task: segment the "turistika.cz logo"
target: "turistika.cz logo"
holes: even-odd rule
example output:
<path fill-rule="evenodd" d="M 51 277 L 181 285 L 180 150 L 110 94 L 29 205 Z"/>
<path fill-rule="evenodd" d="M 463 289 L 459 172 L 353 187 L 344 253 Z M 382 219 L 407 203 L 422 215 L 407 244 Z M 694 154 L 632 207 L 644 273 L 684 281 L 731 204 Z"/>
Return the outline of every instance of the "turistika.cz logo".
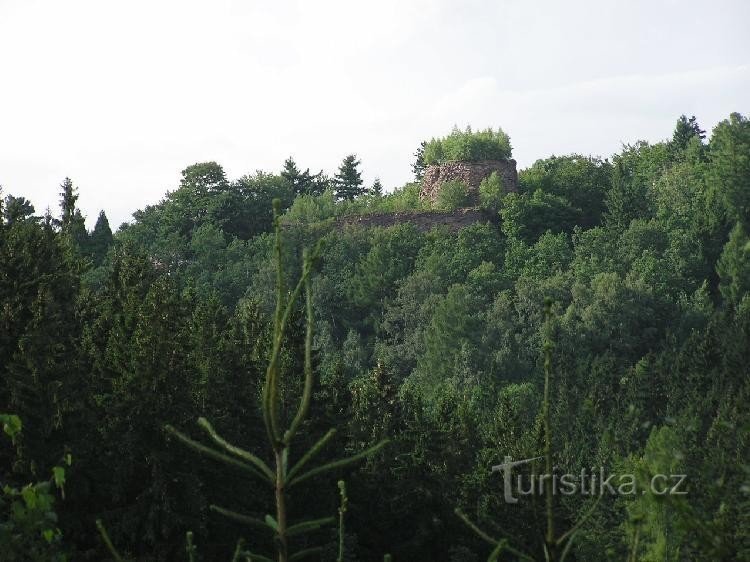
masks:
<path fill-rule="evenodd" d="M 513 468 L 529 464 L 543 458 L 538 457 L 513 461 L 510 456 L 505 456 L 502 464 L 492 466 L 492 472 L 500 472 L 503 478 L 505 503 L 517 504 L 520 496 L 544 495 L 547 480 L 551 480 L 552 495 L 589 495 L 594 496 L 607 494 L 623 496 L 645 494 L 647 490 L 656 495 L 685 495 L 685 474 L 654 474 L 645 483 L 633 474 L 609 474 L 604 467 L 583 469 L 577 474 L 568 473 L 558 474 L 513 474 Z"/>

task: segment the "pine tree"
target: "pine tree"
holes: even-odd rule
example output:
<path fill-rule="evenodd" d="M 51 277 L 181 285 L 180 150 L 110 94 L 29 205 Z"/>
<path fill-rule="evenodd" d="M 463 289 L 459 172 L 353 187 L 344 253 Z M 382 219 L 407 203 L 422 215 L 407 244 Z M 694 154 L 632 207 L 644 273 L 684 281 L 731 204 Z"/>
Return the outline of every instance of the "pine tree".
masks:
<path fill-rule="evenodd" d="M 371 195 L 378 197 L 382 197 L 383 193 L 383 187 L 381 182 L 380 179 L 376 177 L 370 191 Z"/>
<path fill-rule="evenodd" d="M 352 200 L 356 197 L 364 193 L 363 182 L 361 177 L 361 173 L 358 168 L 360 163 L 355 154 L 350 154 L 344 158 L 338 172 L 334 178 L 334 184 L 336 188 L 336 194 L 339 199 Z"/>

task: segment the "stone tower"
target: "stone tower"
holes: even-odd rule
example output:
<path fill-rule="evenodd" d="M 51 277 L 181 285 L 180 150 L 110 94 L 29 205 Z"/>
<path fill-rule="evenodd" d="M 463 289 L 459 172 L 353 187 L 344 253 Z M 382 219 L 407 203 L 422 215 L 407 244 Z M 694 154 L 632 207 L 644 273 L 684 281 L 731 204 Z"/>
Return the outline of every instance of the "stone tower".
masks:
<path fill-rule="evenodd" d="M 469 197 L 473 204 L 478 203 L 478 189 L 481 181 L 493 172 L 497 172 L 501 179 L 506 192 L 516 192 L 518 188 L 518 178 L 515 159 L 507 160 L 489 160 L 474 162 L 448 162 L 427 167 L 424 174 L 420 194 L 420 198 L 435 202 L 441 185 L 448 181 L 462 181 L 469 189 Z"/>

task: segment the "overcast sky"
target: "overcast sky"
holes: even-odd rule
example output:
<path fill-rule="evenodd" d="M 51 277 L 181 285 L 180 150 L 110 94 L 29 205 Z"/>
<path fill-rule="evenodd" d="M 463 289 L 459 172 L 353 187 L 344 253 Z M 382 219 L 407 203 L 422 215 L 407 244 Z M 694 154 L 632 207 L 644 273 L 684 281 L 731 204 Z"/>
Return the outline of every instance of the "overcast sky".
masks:
<path fill-rule="evenodd" d="M 421 140 L 449 132 L 454 124 L 479 128 L 501 126 L 510 136 L 520 168 L 552 154 L 578 153 L 609 156 L 625 142 L 665 139 L 679 114 L 695 115 L 706 130 L 735 111 L 750 114 L 750 1 L 678 1 L 382 0 L 363 2 L 352 0 L 202 0 L 0 0 L 0 183 L 7 193 L 29 197 L 41 213 L 49 204 L 56 212 L 58 186 L 66 175 L 79 187 L 81 206 L 91 226 L 100 208 L 106 210 L 113 228 L 178 184 L 181 169 L 197 161 L 217 160 L 232 179 L 259 169 L 276 172 L 289 154 L 302 166 L 334 172 L 344 155 L 357 152 L 368 184 L 378 175 L 388 190 L 409 180 L 412 155 Z"/>

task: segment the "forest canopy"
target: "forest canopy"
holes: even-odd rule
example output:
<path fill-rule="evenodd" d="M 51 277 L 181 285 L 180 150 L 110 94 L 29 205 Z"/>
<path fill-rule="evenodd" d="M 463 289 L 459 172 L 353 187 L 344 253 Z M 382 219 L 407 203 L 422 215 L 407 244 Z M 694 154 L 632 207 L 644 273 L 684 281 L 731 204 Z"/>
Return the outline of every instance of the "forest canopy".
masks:
<path fill-rule="evenodd" d="M 750 561 L 750 120 L 735 112 L 706 134 L 694 118 L 680 117 L 662 142 L 637 141 L 605 158 L 576 154 L 549 156 L 520 171 L 518 193 L 504 193 L 499 177 L 488 177 L 479 191 L 486 218 L 459 230 L 420 230 L 407 219 L 387 228 L 343 227 L 338 219 L 356 212 L 424 210 L 417 181 L 386 192 L 361 180 L 361 161 L 350 153 L 333 176 L 301 170 L 290 156 L 279 169 L 229 178 L 217 161 L 192 164 L 159 203 L 142 208 L 113 234 L 104 211 L 88 232 L 73 178 L 61 181 L 59 212 L 39 215 L 22 193 L 0 197 L 0 560 L 256 560 L 285 560 L 280 548 L 304 560 L 476 562 L 482 560 Z M 682 475 L 685 495 L 584 493 L 553 497 L 533 492 L 505 501 L 503 475 L 491 469 L 508 459 L 544 459 L 513 468 L 525 486 L 542 472 L 629 474 L 646 483 L 657 474 Z M 430 161 L 510 156 L 510 143 L 503 131 L 466 131 L 435 141 Z M 463 204 L 464 186 L 455 184 L 444 193 L 446 208 Z"/>

